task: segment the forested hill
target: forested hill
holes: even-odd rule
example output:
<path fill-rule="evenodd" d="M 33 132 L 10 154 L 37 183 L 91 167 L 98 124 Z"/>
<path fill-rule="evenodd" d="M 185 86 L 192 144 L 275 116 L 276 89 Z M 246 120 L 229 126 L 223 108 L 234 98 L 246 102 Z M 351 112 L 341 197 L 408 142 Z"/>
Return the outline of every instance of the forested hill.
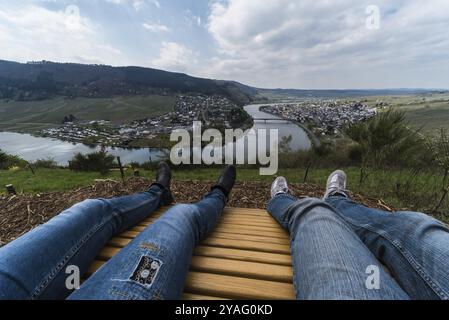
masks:
<path fill-rule="evenodd" d="M 192 77 L 186 74 L 169 72 L 155 69 L 136 67 L 115 67 L 103 65 L 88 65 L 68 63 L 56 63 L 44 61 L 24 64 L 20 63 L 0 60 L 0 99 L 8 99 L 26 101 L 47 99 L 56 96 L 81 97 L 103 97 L 155 94 L 169 95 L 179 93 L 190 93 L 227 96 L 237 104 L 242 105 L 251 102 L 257 90 L 239 83 L 228 81 L 221 81 Z"/>

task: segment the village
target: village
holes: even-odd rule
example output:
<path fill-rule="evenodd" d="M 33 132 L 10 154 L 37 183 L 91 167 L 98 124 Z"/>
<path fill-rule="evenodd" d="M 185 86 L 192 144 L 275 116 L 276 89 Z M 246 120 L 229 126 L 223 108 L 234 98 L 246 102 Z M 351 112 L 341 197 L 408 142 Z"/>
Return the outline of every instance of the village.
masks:
<path fill-rule="evenodd" d="M 210 127 L 226 129 L 230 128 L 243 127 L 252 125 L 252 119 L 243 109 L 237 106 L 228 99 L 220 96 L 186 95 L 178 95 L 173 111 L 162 115 L 133 121 L 129 123 L 115 123 L 105 120 L 84 120 L 78 119 L 73 115 L 65 116 L 62 125 L 58 127 L 41 130 L 38 135 L 44 137 L 54 138 L 75 143 L 83 143 L 87 145 L 98 145 L 120 147 L 125 147 L 129 145 L 131 141 L 140 140 L 150 140 L 158 137 L 162 135 L 169 135 L 173 130 L 180 129 L 184 129 L 191 130 L 193 121 L 201 121 L 205 127 Z"/>
<path fill-rule="evenodd" d="M 363 121 L 372 117 L 377 114 L 377 109 L 369 107 L 360 102 L 345 102 L 338 100 L 310 100 L 312 101 L 290 104 L 279 104 L 263 106 L 260 110 L 298 123 L 304 124 L 318 136 L 330 135 L 334 135 L 347 124 L 351 124 Z"/>

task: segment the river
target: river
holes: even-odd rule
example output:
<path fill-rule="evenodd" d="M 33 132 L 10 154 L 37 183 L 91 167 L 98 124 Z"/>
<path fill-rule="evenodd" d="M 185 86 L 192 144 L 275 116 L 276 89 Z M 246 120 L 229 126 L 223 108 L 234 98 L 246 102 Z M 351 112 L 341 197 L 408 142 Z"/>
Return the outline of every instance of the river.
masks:
<path fill-rule="evenodd" d="M 59 166 L 67 166 L 69 161 L 77 153 L 87 154 L 100 150 L 100 147 L 91 147 L 78 143 L 72 143 L 50 138 L 35 137 L 31 135 L 11 132 L 0 132 L 0 149 L 10 154 L 16 155 L 28 161 L 32 162 L 41 159 L 53 158 Z M 254 129 L 279 129 L 279 138 L 292 135 L 292 141 L 289 147 L 293 150 L 308 150 L 311 146 L 311 142 L 306 132 L 302 128 L 295 124 L 284 121 L 256 121 L 259 119 L 271 119 L 275 120 L 280 118 L 267 113 L 261 112 L 259 109 L 261 105 L 249 105 L 244 108 L 255 120 Z M 165 153 L 161 149 L 147 148 L 137 149 L 107 148 L 108 153 L 115 156 L 120 156 L 124 163 L 136 162 L 141 163 L 147 162 L 151 160 L 156 161 L 164 157 Z"/>

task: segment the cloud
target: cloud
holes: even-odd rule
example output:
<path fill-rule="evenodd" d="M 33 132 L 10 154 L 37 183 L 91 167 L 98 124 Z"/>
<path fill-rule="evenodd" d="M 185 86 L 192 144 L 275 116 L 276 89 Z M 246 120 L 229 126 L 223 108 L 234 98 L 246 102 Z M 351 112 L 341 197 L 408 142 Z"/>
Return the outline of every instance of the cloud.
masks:
<path fill-rule="evenodd" d="M 159 9 L 161 6 L 160 2 L 157 0 L 105 0 L 108 2 L 118 5 L 131 5 L 136 11 L 140 11 L 144 9 L 146 6 L 151 5 Z"/>
<path fill-rule="evenodd" d="M 53 11 L 33 5 L 26 5 L 19 10 L 15 10 L 4 7 L 0 8 L 0 29 L 1 59 L 20 61 L 40 60 L 44 59 L 56 61 L 90 63 L 104 63 L 119 64 L 125 61 L 121 51 L 104 42 L 100 34 L 100 27 L 81 15 L 77 16 L 77 11 Z"/>
<path fill-rule="evenodd" d="M 449 29 L 449 2 L 442 0 L 431 0 L 424 2 L 418 0 L 376 1 L 381 11 L 381 28 L 377 30 L 369 30 L 366 26 L 366 8 L 373 1 L 349 0 L 317 0 L 313 1 L 265 0 L 262 5 L 259 0 L 224 0 L 212 2 L 207 27 L 217 46 L 218 53 L 211 64 L 210 73 L 222 77 L 238 79 L 261 86 L 316 87 L 346 87 L 399 85 L 399 74 L 403 73 L 403 85 L 412 84 L 409 77 L 410 73 L 416 74 L 414 81 L 419 85 L 419 74 L 422 72 L 430 74 L 439 68 L 449 70 L 449 64 L 445 53 L 449 50 L 449 38 L 444 30 Z"/>
<path fill-rule="evenodd" d="M 190 27 L 194 25 L 201 27 L 202 25 L 202 21 L 201 17 L 194 14 L 193 13 L 191 10 L 186 10 L 184 13 L 185 18 L 186 22 Z"/>
<path fill-rule="evenodd" d="M 143 23 L 142 26 L 146 29 L 152 32 L 158 33 L 162 32 L 166 32 L 170 31 L 170 28 L 165 25 L 157 23 Z"/>
<path fill-rule="evenodd" d="M 159 56 L 151 62 L 154 67 L 166 70 L 180 72 L 186 72 L 193 69 L 198 63 L 197 54 L 187 47 L 181 44 L 174 42 L 163 42 L 160 49 Z"/>

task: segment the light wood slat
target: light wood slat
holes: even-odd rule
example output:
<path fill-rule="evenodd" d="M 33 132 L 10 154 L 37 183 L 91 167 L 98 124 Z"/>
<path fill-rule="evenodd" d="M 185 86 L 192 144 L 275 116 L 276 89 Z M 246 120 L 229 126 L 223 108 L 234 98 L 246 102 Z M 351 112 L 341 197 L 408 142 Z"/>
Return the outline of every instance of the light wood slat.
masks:
<path fill-rule="evenodd" d="M 250 235 L 234 233 L 223 232 L 215 231 L 207 238 L 215 238 L 213 237 L 220 238 L 228 239 L 243 240 L 247 240 L 251 241 L 260 242 L 262 243 L 262 245 L 266 243 L 281 244 L 289 245 L 290 241 L 287 239 L 270 237 L 266 237 L 261 235 Z"/>
<path fill-rule="evenodd" d="M 279 234 L 271 232 L 265 232 L 250 230 L 245 231 L 240 229 L 235 230 L 227 228 L 217 227 L 214 231 L 209 237 L 218 236 L 224 237 L 224 235 L 228 235 L 227 238 L 234 239 L 245 239 L 253 241 L 269 242 L 274 243 L 291 243 L 286 235 L 287 234 Z M 133 238 L 146 229 L 142 227 L 135 227 L 130 230 L 120 235 L 122 237 L 130 238 L 129 237 Z"/>
<path fill-rule="evenodd" d="M 124 232 L 121 234 L 117 236 L 123 238 L 133 239 L 138 236 L 140 232 L 131 231 L 128 231 Z"/>
<path fill-rule="evenodd" d="M 205 245 L 226 248 L 238 249 L 249 250 L 272 253 L 289 254 L 290 252 L 290 246 L 288 245 L 268 243 L 265 244 L 260 242 L 249 241 L 245 240 L 245 241 L 229 239 L 223 239 L 211 237 L 211 238 L 205 240 L 202 244 Z"/>
<path fill-rule="evenodd" d="M 248 229 L 243 228 L 245 227 L 229 228 L 220 225 L 214 229 L 214 232 L 223 233 L 234 234 L 245 235 L 249 235 L 260 236 L 261 234 L 265 237 L 274 238 L 285 240 L 288 239 L 287 235 L 284 231 L 280 232 L 276 231 L 263 231 Z M 145 230 L 148 227 L 137 226 L 131 229 L 130 230 L 130 231 L 139 233 Z"/>
<path fill-rule="evenodd" d="M 270 227 L 267 223 L 267 225 L 259 225 L 247 224 L 247 223 L 243 221 L 235 222 L 227 222 L 227 221 L 223 219 L 218 222 L 220 226 L 232 229 L 243 229 L 254 230 L 272 232 L 278 232 L 282 234 L 286 234 L 286 230 L 285 230 L 279 226 L 272 223 Z M 156 220 L 153 222 L 143 222 L 138 225 L 140 227 L 146 228 L 156 221 L 158 220 Z"/>
<path fill-rule="evenodd" d="M 104 247 L 101 252 L 97 255 L 97 259 L 101 261 L 107 261 L 117 254 L 121 251 L 121 248 L 108 247 Z"/>
<path fill-rule="evenodd" d="M 263 252 L 245 250 L 241 250 L 215 247 L 205 246 L 198 246 L 195 250 L 194 254 L 196 255 L 220 258 L 238 260 L 252 262 L 257 262 L 275 264 L 290 266 L 292 265 L 290 255 L 284 254 L 269 253 Z M 114 238 L 109 242 L 108 246 L 122 248 L 131 242 L 131 239 L 121 238 Z"/>
<path fill-rule="evenodd" d="M 232 260 L 206 257 L 193 256 L 191 264 L 191 270 L 195 271 L 219 274 L 248 278 L 282 282 L 291 283 L 292 281 L 292 269 L 291 267 L 261 263 Z"/>
<path fill-rule="evenodd" d="M 279 253 L 290 254 L 290 246 L 288 241 L 282 239 L 270 238 L 265 238 L 261 236 L 254 236 L 234 234 L 218 233 L 214 233 L 205 240 L 202 243 L 210 246 L 227 247 L 237 249 L 253 250 L 257 251 Z M 139 233 L 137 232 L 129 231 L 121 234 L 119 237 L 123 238 L 134 239 Z"/>
<path fill-rule="evenodd" d="M 222 215 L 225 216 L 229 216 L 231 215 L 237 217 L 245 217 L 253 219 L 261 218 L 262 219 L 266 218 L 271 219 L 272 219 L 271 215 L 267 212 L 263 210 L 257 209 L 236 208 L 232 208 L 226 207 L 228 208 L 225 208 Z M 159 209 L 159 210 L 152 214 L 150 218 L 157 218 L 163 215 L 170 207 L 168 207 L 164 209 Z"/>
<path fill-rule="evenodd" d="M 233 249 L 212 247 L 206 246 L 198 246 L 195 250 L 195 255 L 199 256 L 203 256 L 220 258 L 238 260 L 240 261 L 257 262 L 275 264 L 287 266 L 291 266 L 292 264 L 290 255 L 261 252 L 245 250 L 239 250 Z"/>
<path fill-rule="evenodd" d="M 276 221 L 270 214 L 262 215 L 246 214 L 245 212 L 229 211 L 230 209 L 227 208 L 223 210 L 222 217 L 228 217 L 232 218 L 245 219 L 251 221 L 258 221 L 267 222 Z M 149 215 L 145 220 L 145 221 L 156 218 L 159 218 L 169 210 L 167 208 L 165 212 L 159 213 L 154 213 Z"/>
<path fill-rule="evenodd" d="M 184 293 L 181 299 L 184 300 L 190 300 L 194 301 L 199 300 L 205 301 L 212 300 L 228 300 L 230 299 L 214 297 L 210 296 L 200 295 L 188 293 Z"/>
<path fill-rule="evenodd" d="M 270 223 L 276 221 L 271 215 L 261 216 L 249 215 L 242 213 L 230 213 L 225 210 L 227 210 L 226 208 L 221 216 L 223 218 L 242 220 L 249 221 L 254 221 Z M 147 217 L 144 221 L 148 221 L 158 219 L 164 214 L 152 214 Z"/>
<path fill-rule="evenodd" d="M 107 262 L 103 261 L 101 261 L 97 260 L 93 262 L 93 263 L 89 268 L 86 274 L 86 277 L 88 277 L 92 275 L 95 272 L 103 265 Z"/>
<path fill-rule="evenodd" d="M 239 228 L 233 229 L 219 226 L 214 229 L 216 231 L 214 232 L 224 233 L 237 234 L 246 235 L 263 236 L 267 238 L 275 238 L 284 240 L 288 240 L 288 238 L 287 234 L 283 234 L 279 232 L 270 232 L 254 230 L 247 230 L 243 228 Z"/>
<path fill-rule="evenodd" d="M 191 263 L 191 269 L 197 271 L 201 271 L 209 273 L 214 273 L 242 277 L 246 277 L 265 280 L 285 282 L 292 282 L 292 268 L 287 266 L 283 266 L 264 263 L 240 261 L 208 257 L 194 256 Z M 120 252 L 120 248 L 105 247 L 99 254 L 97 258 L 99 260 L 89 271 L 95 270 L 101 266 L 100 261 L 107 261 Z"/>
<path fill-rule="evenodd" d="M 257 227 L 261 227 L 280 230 L 285 231 L 276 221 L 266 221 L 268 222 L 250 220 L 238 219 L 234 218 L 232 219 L 226 218 L 228 217 L 224 217 L 220 219 L 219 223 L 222 224 L 242 225 L 247 226 Z M 147 226 L 157 221 L 159 218 L 157 219 L 147 219 L 141 222 L 139 225 L 143 226 Z"/>
<path fill-rule="evenodd" d="M 233 299 L 275 300 L 278 299 L 291 300 L 295 298 L 292 284 L 277 282 L 220 275 L 195 272 L 190 272 L 187 277 L 186 287 L 186 291 L 196 294 L 218 296 Z"/>
<path fill-rule="evenodd" d="M 112 238 L 107 245 L 108 246 L 122 248 L 129 244 L 132 240 L 132 239 L 116 237 L 114 238 Z"/>
<path fill-rule="evenodd" d="M 233 249 L 216 247 L 208 246 L 198 246 L 195 250 L 195 254 L 201 256 L 230 259 L 254 262 L 263 262 L 282 265 L 291 266 L 292 264 L 291 258 L 287 250 L 287 254 L 272 253 L 240 249 Z M 122 248 L 129 244 L 133 240 L 122 238 L 113 238 L 108 244 L 109 247 L 113 247 Z"/>
<path fill-rule="evenodd" d="M 260 216 L 265 217 L 270 215 L 267 211 L 259 209 L 253 208 L 242 208 L 230 207 L 226 207 L 225 212 L 228 214 L 246 214 Z"/>

